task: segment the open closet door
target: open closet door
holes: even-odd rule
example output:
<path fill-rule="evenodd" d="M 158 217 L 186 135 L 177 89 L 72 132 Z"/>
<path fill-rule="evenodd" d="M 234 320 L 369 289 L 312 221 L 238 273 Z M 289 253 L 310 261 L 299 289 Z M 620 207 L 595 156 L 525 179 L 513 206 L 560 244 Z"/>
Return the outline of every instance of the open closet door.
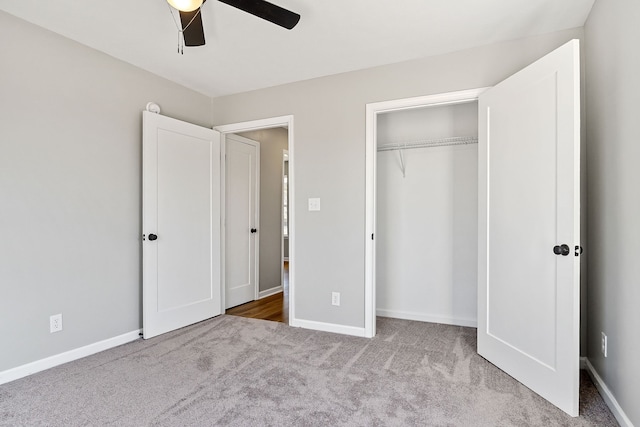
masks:
<path fill-rule="evenodd" d="M 479 96 L 479 235 L 478 304 L 478 353 L 571 416 L 578 416 L 579 368 L 579 336 L 580 196 L 579 169 L 580 165 L 579 44 L 575 39 Z"/>
<path fill-rule="evenodd" d="M 220 270 L 221 266 L 220 243 L 221 168 L 220 161 L 220 132 L 148 112 L 143 112 L 143 234 L 143 335 L 145 339 L 201 321 L 221 314 Z"/>

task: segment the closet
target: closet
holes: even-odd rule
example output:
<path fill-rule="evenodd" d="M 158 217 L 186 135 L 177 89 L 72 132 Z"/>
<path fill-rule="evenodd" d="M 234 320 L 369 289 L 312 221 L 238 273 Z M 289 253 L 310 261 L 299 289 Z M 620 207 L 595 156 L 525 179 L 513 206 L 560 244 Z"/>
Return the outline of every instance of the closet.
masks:
<path fill-rule="evenodd" d="M 478 101 L 467 102 L 430 106 L 386 112 L 378 115 L 376 132 L 377 148 L 376 193 L 376 314 L 380 316 L 468 326 L 477 326 L 478 153 Z"/>
<path fill-rule="evenodd" d="M 581 265 L 580 204 L 580 41 L 572 40 L 492 87 L 473 89 L 366 104 L 366 137 L 365 295 L 364 337 L 376 335 L 376 315 L 464 325 L 477 325 L 477 353 L 570 415 L 579 415 L 580 271 Z"/>

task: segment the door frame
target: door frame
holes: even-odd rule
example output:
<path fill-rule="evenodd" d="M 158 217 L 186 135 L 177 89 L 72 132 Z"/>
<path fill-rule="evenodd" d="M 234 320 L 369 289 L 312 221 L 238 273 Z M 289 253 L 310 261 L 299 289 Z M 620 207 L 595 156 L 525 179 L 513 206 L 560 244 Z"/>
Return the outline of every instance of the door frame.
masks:
<path fill-rule="evenodd" d="M 285 260 L 284 251 L 284 242 L 285 238 L 284 231 L 284 207 L 283 192 L 281 192 L 281 229 L 281 253 L 280 262 L 281 278 L 280 282 L 284 292 L 284 264 Z M 288 163 L 289 159 L 289 153 L 288 149 L 284 150 L 283 148 L 282 153 L 282 166 L 281 183 L 284 187 L 285 167 L 285 162 Z M 289 188 L 289 180 L 288 178 L 287 187 L 287 218 L 289 218 L 290 209 Z M 289 238 L 287 233 L 287 242 Z M 287 177 L 289 176 L 287 171 Z M 289 259 L 287 256 L 287 261 Z M 289 234 L 289 228 L 288 231 Z"/>
<path fill-rule="evenodd" d="M 375 239 L 377 198 L 376 192 L 377 188 L 376 172 L 377 168 L 377 123 L 378 115 L 395 111 L 407 110 L 432 106 L 457 104 L 477 101 L 480 94 L 490 87 L 479 88 L 438 94 L 385 101 L 366 104 L 366 135 L 365 194 L 365 304 L 364 311 L 365 315 L 364 322 L 365 328 L 364 337 L 373 338 L 376 333 L 376 245 Z"/>
<path fill-rule="evenodd" d="M 285 127 L 288 132 L 289 170 L 289 206 L 295 206 L 294 175 L 294 115 L 289 115 L 216 126 L 212 128 L 221 133 L 222 140 L 221 149 L 221 154 L 223 160 L 226 153 L 226 135 L 237 133 L 281 127 Z M 294 325 L 296 320 L 295 315 L 295 262 L 295 209 L 289 209 L 289 216 L 289 324 Z M 221 240 L 221 262 L 222 266 L 221 271 L 221 283 L 224 284 L 226 280 L 225 263 L 226 244 L 223 231 Z M 221 225 L 225 230 L 226 218 L 226 194 L 222 197 L 221 206 Z M 224 193 L 226 170 L 226 162 L 221 161 L 222 167 L 221 173 L 222 177 L 222 190 Z M 221 309 L 223 314 L 226 311 L 224 307 L 225 295 L 225 286 L 221 286 Z"/>

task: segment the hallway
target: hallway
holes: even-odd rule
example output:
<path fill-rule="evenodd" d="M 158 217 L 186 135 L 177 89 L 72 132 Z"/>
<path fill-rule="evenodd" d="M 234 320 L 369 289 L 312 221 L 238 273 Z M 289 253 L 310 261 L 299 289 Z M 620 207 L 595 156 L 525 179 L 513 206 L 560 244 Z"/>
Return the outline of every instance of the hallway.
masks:
<path fill-rule="evenodd" d="M 229 315 L 280 322 L 288 324 L 289 302 L 289 263 L 285 260 L 284 269 L 283 292 L 278 293 L 270 296 L 234 307 L 226 310 L 226 314 Z"/>

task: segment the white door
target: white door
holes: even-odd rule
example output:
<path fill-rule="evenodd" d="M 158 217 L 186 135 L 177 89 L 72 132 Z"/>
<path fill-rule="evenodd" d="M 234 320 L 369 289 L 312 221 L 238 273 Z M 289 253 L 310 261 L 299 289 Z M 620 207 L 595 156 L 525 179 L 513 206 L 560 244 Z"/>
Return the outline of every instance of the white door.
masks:
<path fill-rule="evenodd" d="M 579 46 L 575 39 L 484 93 L 479 98 L 479 230 L 478 353 L 571 416 L 578 416 L 579 366 L 579 280 L 580 210 L 580 169 Z"/>
<path fill-rule="evenodd" d="M 259 143 L 246 138 L 231 134 L 225 136 L 226 162 L 225 192 L 226 225 L 225 246 L 225 308 L 233 307 L 257 299 L 258 252 L 259 244 L 258 216 L 259 196 Z"/>
<path fill-rule="evenodd" d="M 143 112 L 143 240 L 143 335 L 145 339 L 221 314 L 220 264 L 220 209 L 221 193 L 220 134 L 216 131 L 148 112 Z"/>

